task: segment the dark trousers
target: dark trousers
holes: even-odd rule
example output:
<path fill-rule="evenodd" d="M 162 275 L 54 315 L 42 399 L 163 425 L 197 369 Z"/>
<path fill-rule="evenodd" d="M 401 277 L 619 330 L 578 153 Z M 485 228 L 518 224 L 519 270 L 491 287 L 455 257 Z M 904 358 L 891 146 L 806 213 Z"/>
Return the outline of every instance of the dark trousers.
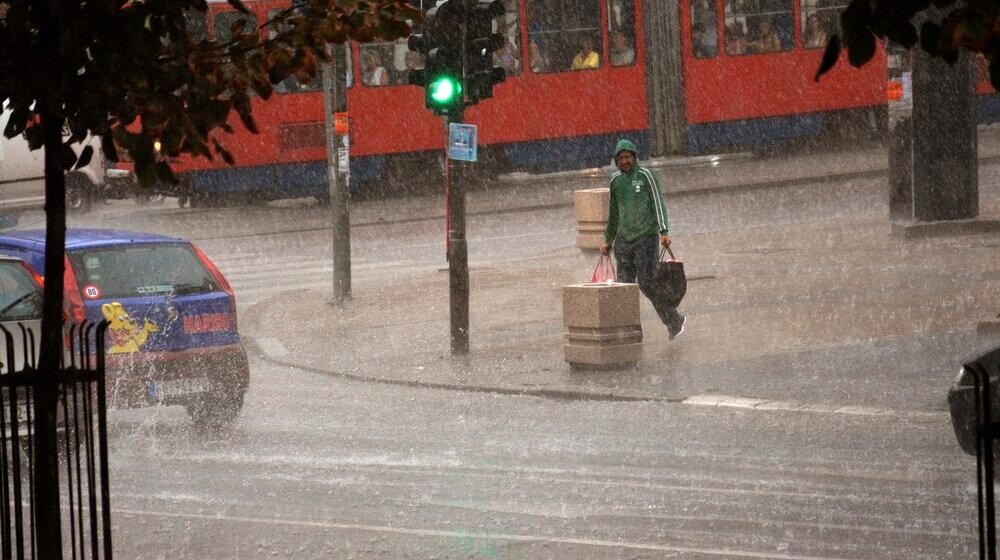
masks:
<path fill-rule="evenodd" d="M 675 307 L 666 307 L 652 292 L 652 284 L 659 258 L 659 235 L 650 235 L 632 241 L 616 240 L 614 246 L 614 250 L 617 266 L 617 282 L 633 283 L 637 281 L 640 289 L 653 305 L 662 321 L 673 333 L 680 329 L 683 322 L 683 317 Z"/>

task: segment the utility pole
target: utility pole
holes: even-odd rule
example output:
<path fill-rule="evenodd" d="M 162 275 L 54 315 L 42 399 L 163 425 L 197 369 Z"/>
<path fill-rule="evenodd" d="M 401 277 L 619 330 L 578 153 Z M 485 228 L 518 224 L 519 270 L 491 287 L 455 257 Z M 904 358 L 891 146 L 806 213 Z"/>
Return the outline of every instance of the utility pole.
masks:
<path fill-rule="evenodd" d="M 346 113 L 346 73 L 350 44 L 345 42 L 343 46 L 336 45 L 332 47 L 333 61 L 322 65 L 322 80 L 327 151 L 327 169 L 332 223 L 333 269 L 333 284 L 334 304 L 341 307 L 351 300 L 351 263 L 349 197 L 349 188 L 346 180 L 347 172 L 341 173 L 340 150 L 347 150 L 344 140 L 347 136 L 338 134 L 335 113 Z"/>

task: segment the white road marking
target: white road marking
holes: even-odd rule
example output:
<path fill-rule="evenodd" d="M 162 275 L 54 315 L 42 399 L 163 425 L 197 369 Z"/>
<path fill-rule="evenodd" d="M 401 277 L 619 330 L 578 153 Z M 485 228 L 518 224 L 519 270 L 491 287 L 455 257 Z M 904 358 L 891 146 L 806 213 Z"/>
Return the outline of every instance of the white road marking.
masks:
<path fill-rule="evenodd" d="M 706 406 L 736 408 L 770 411 L 789 411 L 819 413 L 845 414 L 863 416 L 902 416 L 921 419 L 937 419 L 948 416 L 948 412 L 942 411 L 900 410 L 860 405 L 846 405 L 815 403 L 804 403 L 797 401 L 764 399 L 715 394 L 705 394 L 688 397 L 683 400 L 683 404 Z"/>
<path fill-rule="evenodd" d="M 500 533 L 454 531 L 408 528 L 404 527 L 315 521 L 188 513 L 176 513 L 112 508 L 113 513 L 128 515 L 209 521 L 334 530 L 362 531 L 423 537 L 436 537 L 448 539 L 465 539 L 577 545 L 603 548 L 641 550 L 676 553 L 707 555 L 713 557 L 785 560 L 847 560 L 846 558 L 827 556 L 822 557 L 812 556 L 777 554 L 740 550 L 662 545 L 648 543 L 565 537 Z"/>

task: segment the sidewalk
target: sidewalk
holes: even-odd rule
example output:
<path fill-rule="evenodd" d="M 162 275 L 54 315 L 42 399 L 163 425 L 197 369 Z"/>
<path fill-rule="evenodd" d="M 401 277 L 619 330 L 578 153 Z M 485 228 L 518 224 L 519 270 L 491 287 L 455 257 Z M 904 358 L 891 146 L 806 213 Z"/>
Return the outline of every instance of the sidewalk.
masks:
<path fill-rule="evenodd" d="M 910 239 L 892 235 L 889 220 L 846 220 L 684 236 L 685 254 L 698 256 L 688 262 L 689 292 L 680 309 L 690 318 L 684 335 L 671 343 L 648 302 L 643 299 L 644 357 L 635 368 L 613 372 L 572 372 L 563 359 L 562 286 L 586 281 L 595 257 L 571 246 L 518 263 L 518 268 L 481 266 L 470 269 L 470 354 L 456 359 L 449 352 L 448 274 L 439 270 L 387 281 L 381 285 L 354 285 L 352 302 L 342 310 L 328 304 L 330 291 L 290 291 L 248 308 L 240 320 L 245 339 L 271 361 L 344 377 L 410 385 L 512 394 L 624 400 L 681 400 L 695 395 L 744 393 L 748 397 L 809 401 L 808 377 L 794 367 L 779 368 L 764 378 L 749 381 L 740 364 L 787 360 L 790 354 L 827 353 L 975 331 L 977 323 L 995 318 L 1000 304 L 1000 265 L 996 256 L 1000 232 Z M 672 160 L 659 167 L 667 195 L 723 188 L 745 188 L 826 175 L 833 180 L 885 172 L 884 153 L 848 153 L 763 159 L 734 158 L 714 166 L 702 159 Z M 509 178 L 496 188 L 468 193 L 468 213 L 507 211 L 532 207 L 562 208 L 572 214 L 572 191 L 605 184 L 608 173 L 592 170 L 554 179 L 547 176 L 524 181 Z M 870 381 L 868 400 L 852 394 L 849 404 L 878 404 L 878 395 L 901 385 L 943 405 L 944 391 L 952 379 L 914 379 L 911 372 L 889 368 Z M 405 214 L 417 219 L 441 214 L 440 196 L 403 200 L 369 201 L 351 208 L 354 226 L 379 222 L 380 216 Z M 980 133 L 980 158 L 1000 158 L 1000 132 Z M 1000 217 L 1000 208 L 982 208 L 983 218 Z M 970 348 L 954 348 L 956 359 L 968 352 Z"/>

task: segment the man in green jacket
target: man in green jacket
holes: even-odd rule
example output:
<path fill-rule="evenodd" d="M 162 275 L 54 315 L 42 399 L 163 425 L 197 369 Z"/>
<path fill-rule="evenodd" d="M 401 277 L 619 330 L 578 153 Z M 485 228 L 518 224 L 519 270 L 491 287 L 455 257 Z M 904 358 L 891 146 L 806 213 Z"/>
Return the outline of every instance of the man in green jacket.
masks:
<path fill-rule="evenodd" d="M 683 332 L 686 318 L 673 307 L 667 307 L 650 292 L 659 257 L 659 244 L 666 248 L 670 244 L 668 215 L 661 190 L 653 173 L 638 164 L 636 148 L 631 141 L 623 139 L 618 142 L 614 154 L 615 162 L 619 170 L 611 176 L 609 215 L 602 254 L 609 255 L 613 245 L 617 268 L 617 281 L 629 283 L 638 282 L 640 289 L 652 303 L 663 323 L 667 326 L 671 341 Z"/>

